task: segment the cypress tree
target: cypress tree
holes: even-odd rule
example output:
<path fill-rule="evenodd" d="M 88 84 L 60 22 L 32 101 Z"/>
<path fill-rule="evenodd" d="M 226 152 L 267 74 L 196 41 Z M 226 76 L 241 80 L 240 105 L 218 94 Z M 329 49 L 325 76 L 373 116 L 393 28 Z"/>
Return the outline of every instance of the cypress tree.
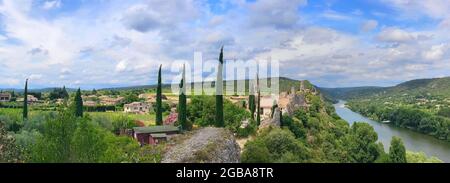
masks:
<path fill-rule="evenodd" d="M 223 127 L 225 126 L 223 116 L 223 93 L 222 95 L 223 89 L 223 74 L 222 76 L 223 68 L 223 46 L 222 46 L 219 58 L 219 62 L 217 75 L 217 79 L 215 84 L 216 86 L 216 109 L 215 116 L 216 126 L 219 127 Z"/>
<path fill-rule="evenodd" d="M 187 116 L 186 102 L 186 98 L 185 91 L 186 93 L 185 84 L 185 66 L 183 66 L 182 78 L 179 86 L 180 86 L 179 102 L 178 109 L 178 120 L 180 125 L 183 130 L 189 130 L 190 128 L 190 127 L 187 123 L 186 114 Z"/>
<path fill-rule="evenodd" d="M 162 65 L 160 65 L 158 75 L 157 95 L 156 102 L 156 125 L 162 125 L 163 123 L 162 106 L 162 92 L 161 75 L 161 71 Z"/>
<path fill-rule="evenodd" d="M 63 86 L 62 93 L 62 98 L 64 99 L 68 99 L 69 97 L 69 95 L 67 91 L 65 86 Z"/>
<path fill-rule="evenodd" d="M 83 117 L 83 101 L 81 95 L 81 91 L 79 87 L 78 89 L 75 96 L 74 100 L 75 110 L 75 116 L 78 117 Z"/>
<path fill-rule="evenodd" d="M 259 77 L 257 73 L 257 93 L 258 97 L 257 102 L 257 114 L 256 118 L 257 116 L 256 122 L 259 127 L 261 120 L 260 114 L 261 114 L 260 110 L 261 106 L 260 108 L 260 102 L 261 98 L 260 96 L 261 94 L 259 86 Z"/>
<path fill-rule="evenodd" d="M 255 98 L 253 84 L 251 84 L 249 93 L 249 109 L 251 113 L 251 119 L 253 119 L 254 121 L 255 109 L 256 109 L 255 104 Z"/>
<path fill-rule="evenodd" d="M 26 79 L 26 81 L 24 91 L 24 95 L 23 110 L 23 118 L 25 121 L 28 117 L 28 97 L 27 99 L 28 93 L 28 79 Z"/>

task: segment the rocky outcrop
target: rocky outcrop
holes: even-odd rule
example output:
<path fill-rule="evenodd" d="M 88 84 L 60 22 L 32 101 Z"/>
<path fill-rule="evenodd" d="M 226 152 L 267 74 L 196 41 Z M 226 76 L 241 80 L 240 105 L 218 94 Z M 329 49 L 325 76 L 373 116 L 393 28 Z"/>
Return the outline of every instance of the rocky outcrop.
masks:
<path fill-rule="evenodd" d="M 269 119 L 262 121 L 259 127 L 260 128 L 265 128 L 270 126 L 279 127 L 280 127 L 281 123 L 280 125 L 281 112 L 279 108 L 277 107 L 274 112 L 273 115 L 272 119 Z"/>
<path fill-rule="evenodd" d="M 287 105 L 286 106 L 286 113 L 290 116 L 292 116 L 296 110 L 302 107 L 307 107 L 307 104 L 305 98 L 302 94 L 294 94 L 296 93 L 289 95 L 289 101 Z"/>
<path fill-rule="evenodd" d="M 239 163 L 240 159 L 240 148 L 235 139 L 232 133 L 228 130 L 224 128 L 220 128 L 207 127 L 198 130 L 189 135 L 186 139 L 176 145 L 172 147 L 165 153 L 163 158 L 162 163 Z"/>

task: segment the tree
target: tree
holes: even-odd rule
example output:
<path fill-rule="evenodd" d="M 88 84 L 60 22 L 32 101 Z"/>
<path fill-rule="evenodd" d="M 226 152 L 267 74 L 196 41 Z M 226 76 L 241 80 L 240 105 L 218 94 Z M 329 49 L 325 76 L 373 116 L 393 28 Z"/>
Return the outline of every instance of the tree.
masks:
<path fill-rule="evenodd" d="M 160 65 L 158 73 L 158 79 L 157 90 L 156 107 L 156 124 L 158 125 L 162 125 L 163 123 L 162 99 L 162 92 L 161 75 L 161 69 L 162 65 Z"/>
<path fill-rule="evenodd" d="M 61 97 L 61 98 L 66 99 L 70 98 L 69 97 L 69 95 L 67 91 L 65 86 L 63 86 L 62 90 L 61 94 L 62 92 Z"/>
<path fill-rule="evenodd" d="M 27 98 L 28 94 L 28 79 L 26 79 L 26 81 L 24 91 L 24 95 L 23 110 L 23 118 L 25 121 L 28 117 L 28 96 Z"/>
<path fill-rule="evenodd" d="M 256 108 L 255 101 L 254 88 L 253 83 L 252 83 L 249 89 L 249 109 L 251 113 L 251 119 L 254 120 L 254 117 Z"/>
<path fill-rule="evenodd" d="M 44 132 L 40 138 L 38 138 L 36 144 L 32 147 L 31 162 L 50 163 L 57 163 L 70 162 L 72 161 L 71 156 L 72 155 L 71 150 L 72 138 L 77 125 L 77 119 L 73 113 L 69 111 L 60 111 L 57 117 L 45 123 Z"/>
<path fill-rule="evenodd" d="M 216 84 L 215 82 L 216 90 L 216 107 L 215 118 L 216 126 L 219 127 L 223 127 L 225 126 L 223 116 L 223 93 L 222 95 L 223 89 L 223 73 L 222 75 L 223 69 L 223 48 L 222 46 L 219 58 L 219 62 L 217 75 Z"/>
<path fill-rule="evenodd" d="M 83 117 L 83 101 L 81 96 L 81 92 L 80 88 L 79 88 L 76 93 L 74 100 L 75 114 L 76 117 Z"/>
<path fill-rule="evenodd" d="M 399 137 L 396 137 L 394 136 L 391 141 L 391 143 L 389 151 L 389 156 L 390 162 L 395 163 L 407 163 L 406 156 L 406 150 L 402 141 Z"/>
<path fill-rule="evenodd" d="M 350 131 L 348 144 L 349 148 L 349 154 L 350 162 L 363 163 L 371 163 L 375 161 L 379 157 L 380 153 L 376 142 L 378 138 L 377 134 L 374 130 L 373 127 L 366 123 L 362 122 L 355 122 L 352 126 L 351 133 Z"/>
<path fill-rule="evenodd" d="M 243 150 L 241 161 L 244 163 L 270 163 L 271 161 L 270 157 L 271 155 L 268 148 L 266 146 L 263 142 L 259 140 L 254 140 L 256 141 L 251 141 L 245 144 L 244 151 Z"/>
<path fill-rule="evenodd" d="M 100 162 L 100 161 L 108 147 L 108 145 L 105 140 L 105 136 L 106 132 L 93 125 L 90 121 L 84 119 L 78 122 L 78 126 L 75 131 L 72 140 L 71 152 L 73 153 L 73 160 L 71 161 L 85 163 Z"/>
<path fill-rule="evenodd" d="M 0 122 L 0 163 L 10 163 L 19 162 L 21 158 L 20 157 L 21 152 L 18 146 L 16 145 L 15 140 L 12 136 L 8 134 L 8 133 L 4 127 L 3 123 Z"/>
<path fill-rule="evenodd" d="M 261 115 L 260 117 L 261 111 L 260 113 L 261 105 L 260 107 L 261 94 L 259 86 L 259 77 L 257 74 L 257 97 L 258 95 L 257 104 L 257 109 L 256 124 L 259 126 L 261 122 Z"/>
<path fill-rule="evenodd" d="M 191 126 L 187 124 L 187 115 L 186 98 L 185 91 L 186 93 L 185 84 L 185 67 L 183 64 L 183 68 L 182 77 L 179 87 L 180 87 L 179 101 L 178 108 L 178 121 L 181 126 L 182 129 L 185 130 L 190 130 L 191 128 Z"/>

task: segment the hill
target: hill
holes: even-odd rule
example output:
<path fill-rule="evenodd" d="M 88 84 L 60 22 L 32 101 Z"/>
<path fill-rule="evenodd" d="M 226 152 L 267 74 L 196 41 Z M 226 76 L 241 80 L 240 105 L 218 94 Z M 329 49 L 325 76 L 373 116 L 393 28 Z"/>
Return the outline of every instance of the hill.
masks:
<path fill-rule="evenodd" d="M 334 88 L 319 88 L 324 94 L 329 96 L 334 99 L 343 99 L 347 100 L 352 99 L 366 98 L 383 96 L 385 97 L 406 96 L 404 95 L 413 96 L 450 96 L 450 77 L 446 77 L 442 78 L 420 79 L 413 80 L 401 83 L 395 86 L 387 87 L 376 87 L 372 86 L 364 87 Z"/>

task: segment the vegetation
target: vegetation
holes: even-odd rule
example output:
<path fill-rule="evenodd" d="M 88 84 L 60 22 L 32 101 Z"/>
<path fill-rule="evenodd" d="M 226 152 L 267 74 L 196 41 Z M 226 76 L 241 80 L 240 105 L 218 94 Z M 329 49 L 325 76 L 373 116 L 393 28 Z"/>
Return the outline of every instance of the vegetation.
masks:
<path fill-rule="evenodd" d="M 83 117 L 83 101 L 81 96 L 81 92 L 80 87 L 75 94 L 74 103 L 75 117 Z"/>
<path fill-rule="evenodd" d="M 407 151 L 406 154 L 406 158 L 408 163 L 442 163 L 442 161 L 435 157 L 428 157 L 422 152 L 413 152 Z"/>
<path fill-rule="evenodd" d="M 330 104 L 325 101 L 320 99 L 320 94 L 316 94 L 305 92 L 305 97 L 310 106 L 307 108 L 300 108 L 296 110 L 292 116 L 282 115 L 282 128 L 273 127 L 266 129 L 259 133 L 244 146 L 242 157 L 242 162 L 254 163 L 269 162 L 283 162 L 287 163 L 298 162 L 329 162 L 352 163 L 374 163 L 405 162 L 407 160 L 403 143 L 397 138 L 393 138 L 390 152 L 385 152 L 382 144 L 377 142 L 378 136 L 371 125 L 361 122 L 356 122 L 351 126 L 345 121 L 335 114 L 334 108 Z M 280 144 L 277 139 L 287 143 Z"/>
<path fill-rule="evenodd" d="M 179 100 L 178 109 L 178 122 L 183 130 L 190 130 L 192 127 L 191 123 L 188 123 L 187 118 L 187 101 L 185 93 L 185 79 L 184 81 L 185 75 L 185 69 L 183 65 L 183 74 L 182 72 L 183 77 L 182 78 L 179 86 L 180 88 Z"/>
<path fill-rule="evenodd" d="M 198 96 L 192 96 L 191 101 L 187 107 L 187 119 L 195 125 L 204 127 L 207 126 L 215 126 L 215 98 L 212 96 L 200 95 Z M 239 107 L 228 100 L 224 100 L 224 126 L 229 129 L 233 132 L 237 132 L 240 128 L 242 120 L 243 121 L 250 118 L 250 113 L 244 108 Z M 249 134 L 251 134 L 256 130 L 254 127 Z"/>
<path fill-rule="evenodd" d="M 401 139 L 397 137 L 393 137 L 391 141 L 391 143 L 389 151 L 389 159 L 391 163 L 406 163 L 407 161 L 406 154 L 406 150 Z"/>
<path fill-rule="evenodd" d="M 12 136 L 8 134 L 2 123 L 0 123 L 0 163 L 11 163 L 18 162 L 20 161 L 21 153 L 19 147 L 16 145 L 15 140 Z"/>
<path fill-rule="evenodd" d="M 450 109 L 447 107 L 450 103 L 450 76 L 445 78 L 425 79 L 421 79 L 405 82 L 395 86 L 389 87 L 361 87 L 355 88 L 321 89 L 330 96 L 335 99 L 344 99 L 349 100 L 347 103 L 352 110 L 377 121 L 391 122 L 393 125 L 409 129 L 433 136 L 442 140 L 450 141 Z"/>
<path fill-rule="evenodd" d="M 216 92 L 215 96 L 216 96 L 215 118 L 216 126 L 219 127 L 224 127 L 225 125 L 224 119 L 223 102 L 223 73 L 222 75 L 223 69 L 223 48 L 222 46 L 219 58 L 219 63 L 218 67 L 217 78 L 215 86 L 216 88 Z"/>
<path fill-rule="evenodd" d="M 162 94 L 161 77 L 161 69 L 162 65 L 160 65 L 158 73 L 158 82 L 156 98 L 156 120 L 155 120 L 157 125 L 162 125 L 163 123 L 163 119 L 162 114 L 163 116 L 162 105 Z"/>
<path fill-rule="evenodd" d="M 450 118 L 448 118 L 436 115 L 429 111 L 425 110 L 418 109 L 412 106 L 402 105 L 386 104 L 382 102 L 370 100 L 353 100 L 348 102 L 348 106 L 354 111 L 378 121 L 384 121 L 391 122 L 393 125 L 417 131 L 426 134 L 430 135 L 442 140 L 450 141 Z"/>
<path fill-rule="evenodd" d="M 28 79 L 26 79 L 24 93 L 23 109 L 23 120 L 26 120 L 28 117 L 28 102 L 27 98 L 28 94 Z"/>
<path fill-rule="evenodd" d="M 56 88 L 51 92 L 49 94 L 49 98 L 50 100 L 63 99 L 68 99 L 69 97 L 69 95 L 64 85 L 63 88 Z"/>
<path fill-rule="evenodd" d="M 248 98 L 249 102 L 249 108 L 251 115 L 251 119 L 255 120 L 254 119 L 255 111 L 256 109 L 255 98 L 253 85 L 250 86 L 249 99 Z"/>

